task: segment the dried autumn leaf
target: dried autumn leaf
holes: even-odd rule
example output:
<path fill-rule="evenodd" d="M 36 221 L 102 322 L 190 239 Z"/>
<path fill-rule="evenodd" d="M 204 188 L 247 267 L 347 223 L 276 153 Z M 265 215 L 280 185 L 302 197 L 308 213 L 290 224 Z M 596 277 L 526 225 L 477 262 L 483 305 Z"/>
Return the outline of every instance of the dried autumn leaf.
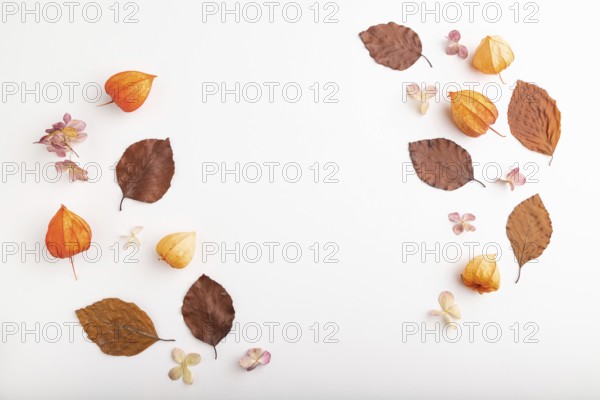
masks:
<path fill-rule="evenodd" d="M 168 137 L 166 140 L 154 139 L 148 139 L 137 142 L 128 147 L 117 164 L 116 169 L 117 180 L 123 194 L 119 208 L 121 211 L 124 198 L 128 198 L 148 203 L 153 203 L 161 199 L 170 187 L 175 168 L 172 149 Z"/>
<path fill-rule="evenodd" d="M 486 255 L 481 255 L 474 258 L 469 262 L 461 276 L 463 283 L 468 287 L 479 292 L 480 294 L 492 292 L 498 290 L 500 286 L 500 274 L 496 264 L 496 255 L 488 254 Z"/>
<path fill-rule="evenodd" d="M 116 298 L 108 298 L 76 311 L 77 316 L 89 339 L 98 345 L 105 354 L 116 356 L 131 356 L 139 354 L 157 341 L 174 341 L 159 338 L 152 321 L 148 315 L 134 303 L 128 303 Z"/>
<path fill-rule="evenodd" d="M 549 244 L 552 233 L 553 233 L 552 224 L 549 214 L 542 201 L 540 196 L 537 194 L 517 205 L 509 216 L 506 227 L 506 232 L 519 265 L 519 271 L 516 283 L 520 279 L 521 269 L 526 263 L 541 256 L 543 252 Z"/>
<path fill-rule="evenodd" d="M 45 240 L 46 246 L 50 254 L 55 257 L 63 259 L 69 257 L 75 279 L 77 279 L 73 261 L 73 256 L 89 249 L 91 242 L 91 230 L 86 221 L 76 214 L 67 209 L 63 204 L 61 207 L 50 221 Z"/>
<path fill-rule="evenodd" d="M 391 22 L 387 24 L 381 24 L 372 26 L 359 34 L 361 39 L 369 51 L 371 57 L 378 63 L 393 69 L 402 71 L 407 69 L 411 66 L 421 57 L 425 58 L 431 67 L 432 66 L 428 59 L 422 53 L 422 43 L 417 33 L 408 27 Z"/>
<path fill-rule="evenodd" d="M 125 112 L 131 112 L 136 110 L 146 101 L 152 86 L 153 81 L 156 76 L 136 71 L 125 71 L 116 74 L 110 77 L 105 84 L 105 89 L 107 93 L 113 100 L 107 104 L 114 102 Z"/>
<path fill-rule="evenodd" d="M 191 261 L 194 255 L 196 246 L 196 232 L 182 232 L 168 235 L 162 238 L 158 243 L 156 247 L 156 251 L 160 255 L 161 259 L 165 260 L 172 268 L 181 269 L 187 266 Z"/>
<path fill-rule="evenodd" d="M 231 329 L 235 313 L 231 297 L 221 285 L 205 275 L 202 275 L 189 289 L 183 301 L 182 309 L 182 313 L 185 323 L 191 331 L 194 337 L 213 346 L 216 360 L 217 356 L 216 345 L 228 334 Z"/>
<path fill-rule="evenodd" d="M 510 46 L 510 45 L 499 36 L 486 36 L 481 42 L 475 52 L 472 63 L 474 67 L 485 74 L 499 74 L 501 81 L 502 79 L 500 72 L 507 68 L 514 61 L 514 55 Z"/>
<path fill-rule="evenodd" d="M 496 122 L 498 116 L 498 112 L 495 106 L 487 97 L 482 94 L 472 90 L 464 90 L 456 92 L 449 92 L 449 96 L 451 100 L 451 114 L 456 126 L 466 135 L 472 137 L 478 137 L 486 133 L 490 129 L 499 135 L 504 137 L 490 126 Z"/>
<path fill-rule="evenodd" d="M 416 172 L 420 179 L 431 186 L 445 190 L 451 191 L 459 188 L 472 181 L 478 182 L 485 187 L 485 185 L 474 178 L 472 162 L 470 154 L 463 148 L 454 142 L 450 140 L 442 138 L 437 139 L 423 140 L 415 142 L 409 143 L 409 150 L 411 159 Z"/>
<path fill-rule="evenodd" d="M 508 110 L 508 121 L 511 132 L 525 147 L 533 151 L 546 155 L 553 156 L 561 134 L 561 113 L 556 104 L 556 101 L 550 97 L 547 91 L 536 85 L 528 83 L 518 80 L 516 87 L 512 95 Z"/>

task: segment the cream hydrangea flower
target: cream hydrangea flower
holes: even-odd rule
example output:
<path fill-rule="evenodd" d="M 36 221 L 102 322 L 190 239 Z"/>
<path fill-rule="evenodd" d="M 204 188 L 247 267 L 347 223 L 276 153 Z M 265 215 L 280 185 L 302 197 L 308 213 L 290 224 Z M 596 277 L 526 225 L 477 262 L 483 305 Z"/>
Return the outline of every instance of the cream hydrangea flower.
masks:
<path fill-rule="evenodd" d="M 456 324 L 453 319 L 457 320 L 461 319 L 461 314 L 460 310 L 458 306 L 454 301 L 454 297 L 452 293 L 448 291 L 444 291 L 439 294 L 438 301 L 442 310 L 432 310 L 430 315 L 438 316 L 442 316 L 446 324 L 450 324 L 452 328 L 456 329 Z"/>
<path fill-rule="evenodd" d="M 197 365 L 201 362 L 201 356 L 196 353 L 191 353 L 186 355 L 182 350 L 178 348 L 174 348 L 172 351 L 172 357 L 174 361 L 180 364 L 179 366 L 173 368 L 169 371 L 168 375 L 171 380 L 177 380 L 182 377 L 185 384 L 191 385 L 194 381 L 194 377 L 192 371 L 187 367 Z"/>

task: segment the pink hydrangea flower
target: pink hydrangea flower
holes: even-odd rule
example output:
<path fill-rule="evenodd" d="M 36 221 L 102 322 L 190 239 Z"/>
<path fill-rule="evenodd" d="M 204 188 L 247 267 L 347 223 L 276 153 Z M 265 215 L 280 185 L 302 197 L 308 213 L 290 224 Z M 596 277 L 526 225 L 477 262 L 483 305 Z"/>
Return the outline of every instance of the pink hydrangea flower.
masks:
<path fill-rule="evenodd" d="M 65 161 L 56 162 L 55 165 L 56 169 L 61 172 L 68 171 L 71 182 L 78 180 L 83 181 L 88 181 L 87 171 L 78 166 L 76 163 L 70 160 L 63 160 Z"/>
<path fill-rule="evenodd" d="M 453 227 L 453 232 L 457 235 L 461 234 L 462 232 L 467 231 L 471 232 L 476 231 L 476 227 L 469 223 L 470 222 L 475 220 L 477 218 L 472 214 L 468 213 L 462 214 L 462 218 L 458 212 L 449 213 L 448 217 L 450 221 L 455 223 Z"/>
<path fill-rule="evenodd" d="M 467 58 L 468 54 L 468 50 L 466 46 L 458 44 L 461 38 L 460 32 L 457 30 L 452 30 L 448 35 L 447 40 L 448 38 L 448 43 L 446 49 L 446 53 L 449 55 L 453 55 L 457 54 L 463 59 Z"/>
<path fill-rule="evenodd" d="M 437 94 L 437 88 L 432 85 L 427 85 L 423 91 L 417 83 L 412 83 L 406 86 L 406 91 L 407 95 L 420 103 L 420 110 L 421 114 L 426 114 L 429 107 L 429 99 L 433 97 Z"/>
<path fill-rule="evenodd" d="M 271 355 L 268 351 L 264 351 L 260 348 L 252 348 L 248 350 L 247 355 L 240 359 L 240 366 L 248 371 L 251 371 L 260 365 L 266 365 L 270 363 Z"/>
<path fill-rule="evenodd" d="M 43 136 L 36 144 L 42 144 L 46 145 L 49 152 L 54 152 L 60 157 L 65 157 L 69 151 L 77 155 L 77 153 L 71 148 L 71 143 L 81 142 L 87 138 L 87 134 L 83 132 L 86 127 L 85 122 L 78 120 L 74 120 L 68 112 L 63 117 L 63 121 L 53 124 L 52 127 L 46 130 L 47 135 Z"/>
<path fill-rule="evenodd" d="M 514 190 L 515 186 L 521 186 L 525 184 L 526 182 L 526 177 L 522 174 L 520 172 L 518 167 L 509 172 L 507 175 L 506 180 L 500 179 L 498 179 L 499 182 L 508 183 L 512 191 Z"/>

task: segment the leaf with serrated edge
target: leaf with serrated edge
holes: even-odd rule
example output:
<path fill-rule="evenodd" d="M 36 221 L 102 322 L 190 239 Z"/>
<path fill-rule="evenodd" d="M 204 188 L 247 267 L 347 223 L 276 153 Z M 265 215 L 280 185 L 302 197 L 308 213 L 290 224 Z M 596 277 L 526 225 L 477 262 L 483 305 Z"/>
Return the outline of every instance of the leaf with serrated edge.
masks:
<path fill-rule="evenodd" d="M 553 232 L 552 223 L 549 214 L 544 205 L 540 196 L 537 194 L 517 205 L 509 216 L 506 227 L 506 232 L 519 265 L 519 273 L 517 279 L 517 283 L 520 277 L 521 268 L 528 262 L 539 257 L 550 243 L 550 239 Z"/>
<path fill-rule="evenodd" d="M 194 337 L 214 347 L 215 360 L 217 357 L 216 345 L 228 334 L 231 329 L 235 314 L 232 300 L 230 296 L 227 292 L 221 285 L 205 275 L 202 275 L 189 289 L 183 301 L 182 309 L 182 313 L 185 323 L 191 331 Z"/>
<path fill-rule="evenodd" d="M 409 151 L 413 166 L 417 174 L 422 181 L 433 187 L 445 190 L 452 191 L 457 189 L 472 181 L 476 181 L 485 187 L 482 183 L 474 179 L 474 175 L 471 156 L 466 150 L 454 142 L 450 140 L 442 138 L 435 139 L 423 140 L 409 143 Z"/>
<path fill-rule="evenodd" d="M 556 104 L 556 101 L 550 97 L 547 91 L 534 84 L 527 83 L 519 80 L 512 95 L 508 110 L 508 121 L 511 132 L 525 147 L 533 151 L 546 155 L 553 156 L 561 134 L 561 114 Z"/>
<path fill-rule="evenodd" d="M 98 345 L 102 352 L 115 356 L 132 356 L 140 353 L 157 341 L 174 341 L 159 338 L 152 321 L 148 315 L 134 303 L 128 303 L 116 298 L 107 298 L 76 311 L 77 316 L 89 339 Z"/>

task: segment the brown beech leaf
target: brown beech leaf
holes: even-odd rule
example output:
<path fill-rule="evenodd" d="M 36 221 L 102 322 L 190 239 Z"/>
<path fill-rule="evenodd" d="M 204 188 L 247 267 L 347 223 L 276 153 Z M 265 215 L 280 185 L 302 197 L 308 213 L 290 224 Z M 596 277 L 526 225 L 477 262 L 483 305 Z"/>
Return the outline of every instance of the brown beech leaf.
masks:
<path fill-rule="evenodd" d="M 521 272 L 521 268 L 528 262 L 539 257 L 550 243 L 550 239 L 553 231 L 549 214 L 544 205 L 539 195 L 537 194 L 517 205 L 509 216 L 506 227 L 507 235 L 516 258 L 519 265 L 519 273 L 516 282 L 518 282 Z"/>
<path fill-rule="evenodd" d="M 378 63 L 393 69 L 402 71 L 407 69 L 411 66 L 421 57 L 425 58 L 431 67 L 432 66 L 429 60 L 422 53 L 422 43 L 417 33 L 408 27 L 391 22 L 387 24 L 381 24 L 372 26 L 359 34 L 361 39 L 369 51 L 371 57 Z"/>
<path fill-rule="evenodd" d="M 183 317 L 186 324 L 194 336 L 200 340 L 213 346 L 216 360 L 217 356 L 216 345 L 228 334 L 231 329 L 235 314 L 231 297 L 221 285 L 205 275 L 202 275 L 189 289 L 183 301 L 182 310 Z"/>
<path fill-rule="evenodd" d="M 512 95 L 508 111 L 508 121 L 511 132 L 525 147 L 533 151 L 546 155 L 553 156 L 561 134 L 561 114 L 556 104 L 556 101 L 549 96 L 547 91 L 534 84 L 532 84 L 519 80 Z"/>
<path fill-rule="evenodd" d="M 422 181 L 436 188 L 450 191 L 455 190 L 463 186 L 468 182 L 475 181 L 486 187 L 483 183 L 475 179 L 473 169 L 471 156 L 466 150 L 454 142 L 450 140 L 442 138 L 435 139 L 423 140 L 409 143 L 409 152 L 414 167 L 417 174 Z"/>
<path fill-rule="evenodd" d="M 168 137 L 166 140 L 156 139 L 148 139 L 137 142 L 128 147 L 117 164 L 116 169 L 117 180 L 123 194 L 119 208 L 121 211 L 124 198 L 128 198 L 148 203 L 153 203 L 161 199 L 170 187 L 175 168 L 172 149 Z"/>
<path fill-rule="evenodd" d="M 153 323 L 149 316 L 134 303 L 128 303 L 116 298 L 107 298 L 84 308 L 77 310 L 76 314 L 89 339 L 96 343 L 105 354 L 116 356 L 132 356 L 140 353 L 157 341 L 175 341 L 162 339 L 158 337 Z"/>

